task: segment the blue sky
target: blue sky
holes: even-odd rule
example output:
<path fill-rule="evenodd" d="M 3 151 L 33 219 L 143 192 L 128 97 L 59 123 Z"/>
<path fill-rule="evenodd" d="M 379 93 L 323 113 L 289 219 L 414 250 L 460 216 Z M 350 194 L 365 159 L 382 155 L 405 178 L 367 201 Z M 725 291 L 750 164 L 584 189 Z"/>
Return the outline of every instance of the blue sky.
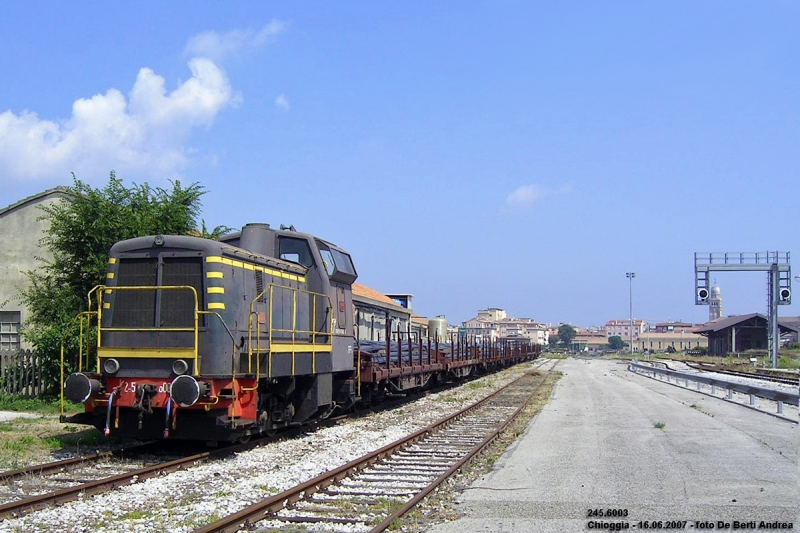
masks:
<path fill-rule="evenodd" d="M 416 312 L 462 322 L 487 306 L 506 308 L 512 316 L 589 326 L 629 315 L 629 285 L 624 273 L 634 270 L 633 315 L 650 320 L 705 321 L 708 308 L 694 305 L 693 253 L 714 251 L 800 251 L 797 210 L 800 187 L 800 4 L 792 1 L 616 2 L 208 2 L 15 2 L 0 0 L 0 176 L 4 206 L 54 185 L 71 183 L 70 172 L 100 188 L 113 168 L 124 181 L 162 185 L 173 179 L 205 185 L 203 217 L 208 225 L 289 224 L 337 243 L 352 253 L 362 283 L 384 292 L 412 292 Z M 725 314 L 766 312 L 766 273 L 719 274 Z M 796 304 L 779 308 L 781 316 L 800 315 L 800 295 Z"/>

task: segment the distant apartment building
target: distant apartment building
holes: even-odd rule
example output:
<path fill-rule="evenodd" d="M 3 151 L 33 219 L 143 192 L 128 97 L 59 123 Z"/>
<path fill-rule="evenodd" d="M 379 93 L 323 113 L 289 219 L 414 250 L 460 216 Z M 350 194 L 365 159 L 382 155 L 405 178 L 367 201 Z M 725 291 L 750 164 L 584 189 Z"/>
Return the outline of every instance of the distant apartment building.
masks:
<path fill-rule="evenodd" d="M 572 340 L 570 344 L 570 349 L 574 352 L 595 353 L 600 354 L 609 349 L 609 344 L 608 339 L 603 332 L 593 331 L 580 329 L 576 331 L 576 335 Z"/>
<path fill-rule="evenodd" d="M 510 338 L 515 337 L 524 337 L 530 339 L 534 344 L 547 345 L 549 341 L 549 327 L 534 320 L 529 318 L 508 318 L 508 317 L 499 322 L 501 336 Z"/>
<path fill-rule="evenodd" d="M 606 337 L 619 336 L 626 342 L 633 340 L 634 345 L 642 334 L 646 331 L 647 327 L 646 321 L 639 319 L 616 319 L 610 320 L 606 323 Z"/>
<path fill-rule="evenodd" d="M 464 322 L 462 327 L 467 335 L 493 341 L 500 339 L 517 339 L 524 338 L 535 344 L 546 345 L 549 340 L 549 327 L 529 318 L 518 318 L 508 317 L 506 311 L 500 308 L 491 308 L 479 311 L 477 316 Z"/>
<path fill-rule="evenodd" d="M 650 329 L 651 332 L 661 333 L 680 332 L 690 332 L 695 327 L 694 324 L 685 322 L 674 322 L 671 321 L 667 322 L 659 322 L 653 325 Z"/>

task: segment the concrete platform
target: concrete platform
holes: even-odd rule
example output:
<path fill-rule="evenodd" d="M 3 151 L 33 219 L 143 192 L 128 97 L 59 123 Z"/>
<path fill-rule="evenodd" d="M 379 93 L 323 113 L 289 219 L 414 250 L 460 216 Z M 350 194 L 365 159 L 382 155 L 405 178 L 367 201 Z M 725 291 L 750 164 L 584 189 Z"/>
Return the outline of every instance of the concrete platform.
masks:
<path fill-rule="evenodd" d="M 429 528 L 431 533 L 584 531 L 595 529 L 639 528 L 639 521 L 662 521 L 661 526 L 647 529 L 667 529 L 667 521 L 687 521 L 675 529 L 732 529 L 735 521 L 743 523 L 755 521 L 755 528 L 741 527 L 737 531 L 757 531 L 761 522 L 792 522 L 795 530 L 800 529 L 798 470 L 798 425 L 716 399 L 627 372 L 625 362 L 567 359 L 556 367 L 565 374 L 556 387 L 550 402 L 500 460 L 492 473 L 478 480 L 459 497 L 458 509 L 466 514 L 463 518 Z M 627 517 L 589 517 L 589 510 L 623 510 Z M 712 522 L 713 528 L 703 528 L 697 522 Z M 728 527 L 719 527 L 718 521 L 728 522 Z"/>
<path fill-rule="evenodd" d="M 17 418 L 37 418 L 42 416 L 42 415 L 31 413 L 12 411 L 0 411 L 0 422 L 5 422 Z"/>

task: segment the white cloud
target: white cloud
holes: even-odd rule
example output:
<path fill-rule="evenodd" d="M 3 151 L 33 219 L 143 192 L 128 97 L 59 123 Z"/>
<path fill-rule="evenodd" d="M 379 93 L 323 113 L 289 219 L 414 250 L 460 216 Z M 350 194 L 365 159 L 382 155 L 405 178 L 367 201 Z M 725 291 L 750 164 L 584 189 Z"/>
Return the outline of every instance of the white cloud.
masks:
<path fill-rule="evenodd" d="M 286 98 L 284 94 L 281 94 L 276 97 L 275 102 L 275 106 L 279 108 L 285 110 L 289 110 L 290 106 L 288 99 Z"/>
<path fill-rule="evenodd" d="M 0 114 L 0 167 L 7 169 L 3 178 L 22 180 L 56 178 L 63 181 L 73 171 L 83 180 L 104 179 L 111 168 L 139 179 L 140 175 L 159 177 L 174 177 L 188 163 L 186 144 L 193 128 L 210 126 L 219 112 L 237 101 L 227 77 L 210 59 L 192 58 L 188 64 L 192 77 L 167 94 L 164 79 L 148 68 L 141 68 L 127 100 L 119 90 L 112 88 L 105 93 L 74 101 L 70 119 L 57 121 L 40 119 L 36 113 L 26 110 L 17 115 L 10 110 Z"/>
<path fill-rule="evenodd" d="M 236 29 L 223 34 L 215 31 L 210 31 L 199 34 L 189 39 L 184 51 L 186 55 L 193 57 L 205 57 L 210 58 L 219 63 L 223 61 L 230 56 L 242 52 L 254 49 L 266 43 L 284 30 L 285 23 L 274 19 L 258 31 L 250 29 Z"/>
<path fill-rule="evenodd" d="M 508 210 L 525 210 L 546 197 L 559 194 L 571 192 L 570 186 L 564 186 L 557 188 L 548 188 L 533 184 L 521 186 L 506 197 L 505 206 Z"/>

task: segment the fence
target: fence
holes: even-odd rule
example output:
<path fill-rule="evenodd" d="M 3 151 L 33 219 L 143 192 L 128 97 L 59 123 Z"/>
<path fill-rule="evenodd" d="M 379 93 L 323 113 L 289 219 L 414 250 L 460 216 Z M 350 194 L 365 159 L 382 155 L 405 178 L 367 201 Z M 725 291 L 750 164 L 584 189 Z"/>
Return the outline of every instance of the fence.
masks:
<path fill-rule="evenodd" d="M 20 350 L 12 351 L 2 350 L 0 354 L 0 393 L 35 398 L 43 392 L 42 367 L 40 358 L 34 352 Z"/>
<path fill-rule="evenodd" d="M 700 391 L 703 385 L 711 385 L 711 395 L 715 395 L 716 389 L 719 388 L 727 391 L 727 399 L 732 401 L 734 392 L 749 395 L 749 406 L 755 406 L 755 398 L 763 398 L 776 402 L 777 413 L 783 415 L 783 403 L 796 406 L 800 405 L 800 393 L 774 389 L 770 387 L 730 381 L 724 379 L 659 368 L 654 366 L 643 364 L 634 361 L 629 364 L 628 370 L 648 375 L 658 379 L 665 379 L 670 383 L 680 386 L 681 380 L 688 389 L 690 381 L 696 384 L 696 390 Z"/>

